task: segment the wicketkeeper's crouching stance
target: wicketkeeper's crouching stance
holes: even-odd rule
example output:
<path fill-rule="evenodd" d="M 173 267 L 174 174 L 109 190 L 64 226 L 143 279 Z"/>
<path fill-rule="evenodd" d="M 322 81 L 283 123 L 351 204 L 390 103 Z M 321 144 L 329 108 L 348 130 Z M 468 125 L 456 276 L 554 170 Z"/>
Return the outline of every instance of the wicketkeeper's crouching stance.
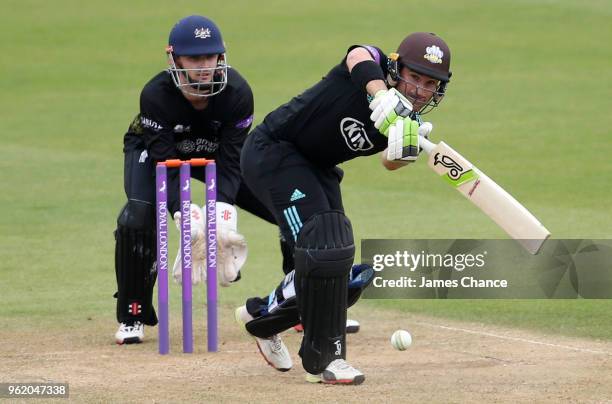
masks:
<path fill-rule="evenodd" d="M 287 370 L 292 367 L 291 358 L 277 333 L 301 321 L 304 331 L 300 354 L 309 382 L 356 384 L 364 382 L 364 374 L 346 362 L 346 308 L 358 298 L 362 287 L 367 286 L 367 271 L 359 273 L 352 271 L 355 249 L 351 223 L 344 213 L 340 188 L 341 172 L 335 165 L 354 158 L 382 152 L 382 165 L 389 170 L 397 169 L 415 160 L 420 153 L 419 138 L 430 134 L 431 124 L 420 124 L 420 116 L 442 100 L 450 75 L 450 51 L 445 42 L 434 34 L 414 33 L 405 38 L 396 52 L 387 56 L 377 47 L 356 45 L 349 48 L 347 55 L 323 80 L 266 116 L 262 124 L 255 128 L 247 138 L 241 154 L 241 168 L 244 180 L 264 205 L 274 214 L 284 239 L 290 241 L 294 251 L 295 272 L 292 284 L 287 278 L 269 298 L 252 298 L 235 312 L 251 336 L 256 337 L 258 346 L 266 361 L 278 370 Z M 288 296 L 293 284 L 296 309 L 286 310 L 279 300 Z M 365 279 L 357 289 L 349 288 L 351 278 Z"/>
<path fill-rule="evenodd" d="M 239 161 L 241 148 L 253 120 L 253 95 L 249 85 L 236 69 L 229 66 L 221 33 L 216 24 L 206 17 L 194 15 L 181 19 L 171 30 L 166 51 L 169 68 L 154 76 L 143 88 L 140 98 L 140 110 L 124 137 L 124 185 L 127 201 L 117 219 L 115 259 L 117 286 L 117 320 L 120 324 L 115 336 L 117 344 L 142 342 L 144 334 L 144 325 L 155 326 L 158 319 L 151 303 L 156 276 L 155 163 L 169 159 L 207 158 L 216 160 L 218 188 L 217 220 L 219 249 L 217 256 L 218 278 L 224 287 L 239 279 L 240 269 L 246 258 L 246 242 L 237 229 L 237 206 L 271 223 L 275 223 L 275 218 L 252 194 L 241 178 Z M 205 216 L 199 206 L 191 204 L 192 280 L 194 284 L 205 280 Z M 180 226 L 178 169 L 170 169 L 168 173 L 168 210 Z M 180 283 L 181 277 L 180 256 L 176 258 L 173 277 Z M 204 170 L 192 169 L 192 177 L 204 182 Z"/>

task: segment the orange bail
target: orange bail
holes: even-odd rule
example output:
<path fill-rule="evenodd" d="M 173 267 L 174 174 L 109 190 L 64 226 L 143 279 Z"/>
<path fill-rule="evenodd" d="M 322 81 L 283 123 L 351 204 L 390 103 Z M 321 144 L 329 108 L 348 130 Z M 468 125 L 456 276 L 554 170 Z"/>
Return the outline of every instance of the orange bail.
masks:
<path fill-rule="evenodd" d="M 204 158 L 195 158 L 187 161 L 191 166 L 204 166 L 213 161 L 214 160 L 208 160 Z"/>
<path fill-rule="evenodd" d="M 158 164 L 164 165 L 167 167 L 180 167 L 182 161 L 178 159 L 172 159 L 161 162 Z"/>
<path fill-rule="evenodd" d="M 181 166 L 181 164 L 186 163 L 192 166 L 205 166 L 210 163 L 214 163 L 214 160 L 207 159 L 203 158 L 194 158 L 189 160 L 171 159 L 161 162 L 156 163 L 159 165 L 163 165 L 170 168 L 176 168 Z"/>

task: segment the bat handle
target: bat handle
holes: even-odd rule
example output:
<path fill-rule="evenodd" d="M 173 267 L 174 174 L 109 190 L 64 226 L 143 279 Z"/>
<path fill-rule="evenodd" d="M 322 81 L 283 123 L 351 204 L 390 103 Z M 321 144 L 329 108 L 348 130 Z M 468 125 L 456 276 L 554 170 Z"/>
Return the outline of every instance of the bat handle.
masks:
<path fill-rule="evenodd" d="M 437 145 L 426 138 L 422 136 L 420 136 L 419 142 L 419 146 L 428 154 L 430 154 Z"/>

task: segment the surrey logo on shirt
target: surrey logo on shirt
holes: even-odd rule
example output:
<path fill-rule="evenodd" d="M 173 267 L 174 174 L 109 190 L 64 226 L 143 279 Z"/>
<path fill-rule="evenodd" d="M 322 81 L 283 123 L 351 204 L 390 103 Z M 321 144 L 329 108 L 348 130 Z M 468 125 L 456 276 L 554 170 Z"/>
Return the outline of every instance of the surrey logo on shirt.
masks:
<path fill-rule="evenodd" d="M 368 137 L 363 123 L 351 117 L 345 117 L 340 124 L 340 129 L 347 146 L 354 151 L 366 151 L 372 149 L 374 146 Z"/>

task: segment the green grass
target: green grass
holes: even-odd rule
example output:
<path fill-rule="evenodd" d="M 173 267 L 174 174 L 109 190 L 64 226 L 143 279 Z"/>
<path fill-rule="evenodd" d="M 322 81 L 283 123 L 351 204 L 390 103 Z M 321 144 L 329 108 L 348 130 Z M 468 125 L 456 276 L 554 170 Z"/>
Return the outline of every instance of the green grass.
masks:
<path fill-rule="evenodd" d="M 169 30 L 177 19 L 191 13 L 206 13 L 220 24 L 227 44 L 229 60 L 250 82 L 256 96 L 256 120 L 315 82 L 343 57 L 345 49 L 353 43 L 371 43 L 391 52 L 408 31 L 433 30 L 446 39 L 453 50 L 453 79 L 440 110 L 431 115 L 434 139 L 444 139 L 514 195 L 541 219 L 556 237 L 608 238 L 612 235 L 610 154 L 609 123 L 612 50 L 604 39 L 612 37 L 612 5 L 605 1 L 443 1 L 414 3 L 402 1 L 369 2 L 248 2 L 156 1 L 86 3 L 66 0 L 53 2 L 5 0 L 0 18 L 4 37 L 0 76 L 1 162 L 2 181 L 0 229 L 0 326 L 60 326 L 88 318 L 105 317 L 113 329 L 115 288 L 112 233 L 117 214 L 124 201 L 122 185 L 122 135 L 138 109 L 138 94 L 143 84 L 166 64 L 163 51 Z M 400 172 L 385 172 L 375 157 L 345 163 L 344 202 L 358 238 L 480 238 L 505 236 L 489 219 L 431 174 L 423 162 Z M 375 309 L 390 308 L 457 319 L 507 324 L 557 333 L 611 339 L 612 325 L 608 320 L 612 305 L 607 301 L 383 301 L 364 303 Z M 241 283 L 222 292 L 222 304 L 234 305 L 249 295 L 267 292 L 280 277 L 276 229 L 244 214 L 239 225 L 249 240 L 251 255 Z"/>

